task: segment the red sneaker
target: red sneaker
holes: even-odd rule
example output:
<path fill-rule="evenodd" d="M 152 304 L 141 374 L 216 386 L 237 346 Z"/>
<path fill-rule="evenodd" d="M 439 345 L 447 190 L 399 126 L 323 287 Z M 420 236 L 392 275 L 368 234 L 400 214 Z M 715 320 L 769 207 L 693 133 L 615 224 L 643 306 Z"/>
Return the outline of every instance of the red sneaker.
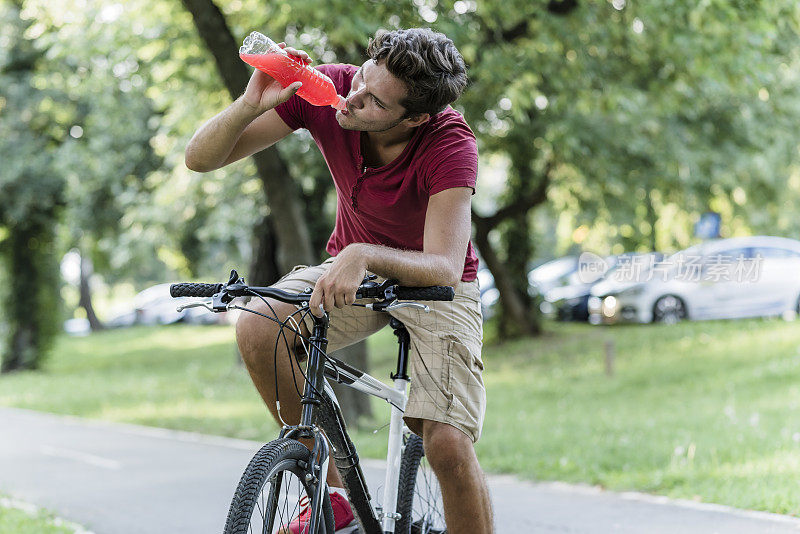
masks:
<path fill-rule="evenodd" d="M 335 529 L 335 534 L 348 534 L 355 533 L 358 529 L 358 525 L 348 500 L 336 492 L 330 492 L 330 498 L 334 517 Z M 288 526 L 278 530 L 282 533 L 287 532 L 293 534 L 305 534 L 310 518 L 310 504 L 308 498 L 304 495 L 301 499 L 300 504 L 302 508 L 299 515 L 290 522 Z"/>

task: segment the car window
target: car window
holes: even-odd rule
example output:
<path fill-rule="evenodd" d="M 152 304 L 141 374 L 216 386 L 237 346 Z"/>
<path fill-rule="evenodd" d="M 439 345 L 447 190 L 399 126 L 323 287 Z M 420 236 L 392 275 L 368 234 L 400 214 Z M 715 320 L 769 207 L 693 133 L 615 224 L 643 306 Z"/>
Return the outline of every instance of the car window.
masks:
<path fill-rule="evenodd" d="M 577 258 L 571 256 L 556 259 L 546 263 L 532 270 L 529 274 L 533 281 L 538 282 L 547 282 L 554 281 L 569 275 L 577 269 Z"/>
<path fill-rule="evenodd" d="M 753 249 L 753 257 L 759 256 L 762 258 L 793 258 L 800 257 L 800 253 L 789 249 L 774 247 L 757 247 Z"/>

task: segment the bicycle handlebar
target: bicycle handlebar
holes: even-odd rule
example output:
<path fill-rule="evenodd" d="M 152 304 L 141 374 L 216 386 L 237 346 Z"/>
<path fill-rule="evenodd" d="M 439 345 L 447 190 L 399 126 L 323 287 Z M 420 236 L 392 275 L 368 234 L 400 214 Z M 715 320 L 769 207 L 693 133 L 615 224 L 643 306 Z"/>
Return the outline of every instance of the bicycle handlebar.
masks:
<path fill-rule="evenodd" d="M 408 287 L 397 286 L 396 291 L 397 299 L 402 300 L 440 301 L 452 301 L 454 298 L 454 288 L 449 286 Z"/>
<path fill-rule="evenodd" d="M 258 295 L 294 304 L 308 303 L 311 292 L 291 293 L 271 287 L 248 287 L 235 271 L 232 271 L 228 284 L 192 283 L 178 283 L 170 285 L 170 296 L 175 297 L 214 297 L 223 293 L 223 302 L 228 302 L 236 297 Z M 454 288 L 449 286 L 410 287 L 400 286 L 391 280 L 387 280 L 380 284 L 366 280 L 358 288 L 356 298 L 374 298 L 386 301 L 401 300 L 444 301 L 452 301 L 454 297 Z"/>
<path fill-rule="evenodd" d="M 192 283 L 179 283 L 170 285 L 170 297 L 211 297 L 215 294 L 220 292 L 224 286 L 224 284 Z"/>

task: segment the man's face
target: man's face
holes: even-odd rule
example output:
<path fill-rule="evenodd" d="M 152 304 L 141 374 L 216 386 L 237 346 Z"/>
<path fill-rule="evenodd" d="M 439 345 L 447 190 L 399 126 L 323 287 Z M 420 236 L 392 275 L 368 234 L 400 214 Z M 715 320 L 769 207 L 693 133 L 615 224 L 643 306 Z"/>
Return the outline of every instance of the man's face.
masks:
<path fill-rule="evenodd" d="M 377 63 L 371 59 L 363 64 L 356 73 L 352 81 L 351 89 L 347 97 L 347 111 L 337 111 L 336 118 L 342 129 L 375 132 L 386 131 L 400 124 L 405 118 L 406 109 L 400 104 L 401 100 L 407 96 L 407 90 L 405 84 L 390 73 L 382 63 Z"/>

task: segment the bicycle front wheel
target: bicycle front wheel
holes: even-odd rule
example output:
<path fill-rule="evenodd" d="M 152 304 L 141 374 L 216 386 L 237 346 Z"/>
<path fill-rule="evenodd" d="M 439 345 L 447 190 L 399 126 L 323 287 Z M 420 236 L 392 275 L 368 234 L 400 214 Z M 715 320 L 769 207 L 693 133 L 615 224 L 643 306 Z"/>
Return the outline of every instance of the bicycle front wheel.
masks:
<path fill-rule="evenodd" d="M 437 478 L 425 458 L 422 438 L 412 433 L 406 440 L 405 447 L 401 461 L 398 494 L 397 511 L 401 516 L 395 525 L 395 534 L 441 534 L 446 533 L 446 527 L 440 487 Z"/>
<path fill-rule="evenodd" d="M 228 513 L 224 534 L 283 534 L 289 532 L 288 525 L 296 517 L 311 503 L 313 496 L 313 487 L 306 481 L 306 474 L 310 472 L 311 458 L 311 451 L 302 444 L 294 440 L 282 438 L 264 445 L 251 460 L 239 482 Z M 334 534 L 334 521 L 329 496 L 325 493 L 322 504 L 322 523 L 317 534 Z M 307 534 L 307 530 L 300 530 L 300 534 Z"/>

